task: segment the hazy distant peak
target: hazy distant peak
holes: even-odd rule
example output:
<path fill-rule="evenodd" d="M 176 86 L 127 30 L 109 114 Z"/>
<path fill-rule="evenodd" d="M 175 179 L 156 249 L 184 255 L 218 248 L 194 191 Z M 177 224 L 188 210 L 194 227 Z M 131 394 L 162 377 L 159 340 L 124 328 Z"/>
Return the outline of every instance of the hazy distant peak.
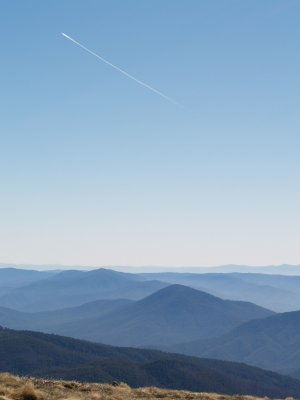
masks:
<path fill-rule="evenodd" d="M 194 297 L 211 299 L 220 300 L 219 298 L 205 292 L 192 288 L 191 287 L 179 284 L 173 284 L 163 288 L 149 296 L 147 297 L 150 298 L 158 298 L 174 296 L 182 297 L 183 298 L 187 296 L 194 296 Z"/>

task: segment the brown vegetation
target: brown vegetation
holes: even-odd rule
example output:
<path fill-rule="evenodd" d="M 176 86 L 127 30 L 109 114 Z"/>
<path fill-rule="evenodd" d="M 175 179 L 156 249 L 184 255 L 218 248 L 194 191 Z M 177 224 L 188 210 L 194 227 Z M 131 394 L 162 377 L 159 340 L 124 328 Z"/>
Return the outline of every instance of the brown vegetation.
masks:
<path fill-rule="evenodd" d="M 91 400 L 155 400 L 153 399 L 186 400 L 255 400 L 255 397 L 247 396 L 229 396 L 205 393 L 197 393 L 185 391 L 181 391 L 161 389 L 153 387 L 133 389 L 124 383 L 102 384 L 95 384 L 81 383 L 74 381 L 49 380 L 14 376 L 6 373 L 0 373 L 0 400 Z"/>

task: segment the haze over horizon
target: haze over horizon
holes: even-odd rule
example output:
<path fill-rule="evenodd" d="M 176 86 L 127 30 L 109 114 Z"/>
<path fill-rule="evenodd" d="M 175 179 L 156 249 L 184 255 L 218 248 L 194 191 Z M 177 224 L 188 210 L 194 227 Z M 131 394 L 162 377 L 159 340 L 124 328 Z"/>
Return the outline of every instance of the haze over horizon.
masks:
<path fill-rule="evenodd" d="M 172 0 L 144 2 L 126 0 L 75 2 L 70 0 L 46 2 L 17 0 L 2 2 L 0 31 L 2 39 L 0 150 L 0 258 L 2 263 L 37 265 L 107 265 L 212 266 L 229 264 L 262 265 L 300 264 L 300 247 L 299 89 L 300 83 L 299 22 L 300 2 L 267 0 L 187 1 Z M 98 61 L 64 39 L 60 32 L 66 32 L 94 51 L 185 106 L 180 109 Z"/>

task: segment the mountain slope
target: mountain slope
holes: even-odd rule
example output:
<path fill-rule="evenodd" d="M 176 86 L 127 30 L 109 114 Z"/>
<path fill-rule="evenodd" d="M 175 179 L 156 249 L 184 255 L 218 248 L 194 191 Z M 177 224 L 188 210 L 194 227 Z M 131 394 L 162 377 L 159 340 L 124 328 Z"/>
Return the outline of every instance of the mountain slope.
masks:
<path fill-rule="evenodd" d="M 120 348 L 91 343 L 54 335 L 50 335 L 25 331 L 13 331 L 8 329 L 0 328 L 0 370 L 18 374 L 95 382 L 109 382 L 116 380 L 125 382 L 134 387 L 141 386 L 156 386 L 169 388 L 226 393 L 231 394 L 236 393 L 275 397 L 300 396 L 300 381 L 256 368 L 245 365 L 212 360 L 204 360 L 156 351 L 126 348 Z"/>
<path fill-rule="evenodd" d="M 300 311 L 287 313 L 279 314 L 263 319 L 250 321 L 234 329 L 228 333 L 218 338 L 209 340 L 201 340 L 173 346 L 171 350 L 198 356 L 243 362 L 264 368 L 291 374 L 292 370 L 300 369 Z"/>
<path fill-rule="evenodd" d="M 61 325 L 57 333 L 84 339 L 116 345 L 129 346 L 157 346 L 174 344 L 182 341 L 217 336 L 248 320 L 256 318 L 262 318 L 273 314 L 272 312 L 250 303 L 223 300 L 203 292 L 180 285 L 172 285 L 128 306 L 99 318 L 87 318 L 83 324 L 73 323 Z"/>
<path fill-rule="evenodd" d="M 98 318 L 119 309 L 124 308 L 135 301 L 124 299 L 116 299 L 114 300 L 99 300 L 81 305 L 76 307 L 61 309 L 50 311 L 31 313 L 22 312 L 0 306 L 0 325 L 14 329 L 28 329 L 36 331 L 41 331 L 49 333 L 59 332 L 60 328 L 71 323 L 76 323 L 81 325 L 84 320 L 92 318 Z"/>
<path fill-rule="evenodd" d="M 144 281 L 144 279 L 133 274 L 127 274 L 105 269 L 99 269 L 91 271 L 66 271 L 59 273 L 48 279 L 36 282 L 29 285 L 18 288 L 5 295 L 0 297 L 0 305 L 20 311 L 35 312 L 53 310 L 75 306 L 101 299 L 118 299 L 122 298 L 135 299 L 140 299 L 169 284 L 156 281 Z"/>

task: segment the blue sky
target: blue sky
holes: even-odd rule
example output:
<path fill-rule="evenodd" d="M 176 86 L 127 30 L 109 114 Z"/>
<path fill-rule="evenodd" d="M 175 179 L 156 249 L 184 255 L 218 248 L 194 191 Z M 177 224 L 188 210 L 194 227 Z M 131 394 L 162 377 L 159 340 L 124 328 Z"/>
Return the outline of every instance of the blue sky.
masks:
<path fill-rule="evenodd" d="M 50 2 L 35 0 L 2 0 L 0 18 L 1 49 L 0 80 L 0 258 L 0 262 L 95 265 L 161 265 L 192 266 L 237 263 L 258 265 L 300 262 L 300 171 L 299 166 L 300 0 L 226 0 L 125 0 L 54 0 Z M 110 61 L 184 105 L 183 109 L 179 108 L 112 69 L 62 37 L 60 32 L 65 32 Z"/>

